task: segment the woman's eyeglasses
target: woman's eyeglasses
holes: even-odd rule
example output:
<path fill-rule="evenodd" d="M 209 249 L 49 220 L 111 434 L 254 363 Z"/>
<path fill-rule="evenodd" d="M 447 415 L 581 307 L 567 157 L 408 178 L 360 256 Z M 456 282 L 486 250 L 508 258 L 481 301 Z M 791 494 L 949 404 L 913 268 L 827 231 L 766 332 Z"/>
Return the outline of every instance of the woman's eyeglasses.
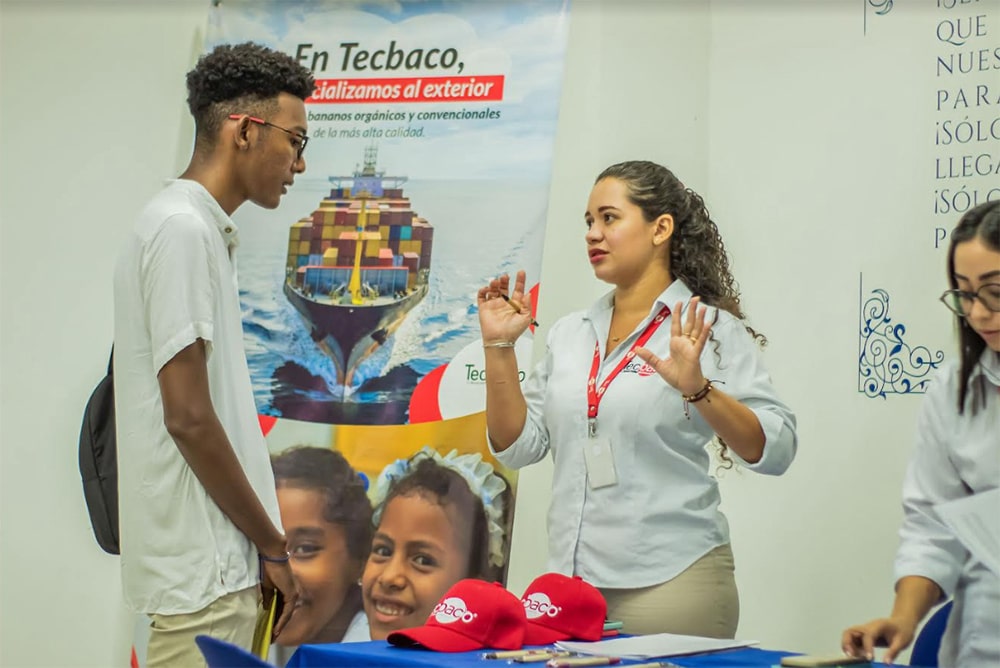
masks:
<path fill-rule="evenodd" d="M 282 131 L 292 136 L 297 141 L 296 146 L 297 153 L 296 160 L 301 159 L 309 138 L 305 135 L 282 127 L 269 122 L 257 117 L 251 116 L 247 116 L 248 120 L 254 123 L 268 127 L 274 128 Z M 244 116 L 241 114 L 230 114 L 229 119 L 234 120 L 238 120 Z"/>
<path fill-rule="evenodd" d="M 945 291 L 940 298 L 947 308 L 960 317 L 966 317 L 972 308 L 974 300 L 978 300 L 988 310 L 994 312 L 1000 312 L 1000 283 L 983 284 L 976 292 L 954 289 Z"/>

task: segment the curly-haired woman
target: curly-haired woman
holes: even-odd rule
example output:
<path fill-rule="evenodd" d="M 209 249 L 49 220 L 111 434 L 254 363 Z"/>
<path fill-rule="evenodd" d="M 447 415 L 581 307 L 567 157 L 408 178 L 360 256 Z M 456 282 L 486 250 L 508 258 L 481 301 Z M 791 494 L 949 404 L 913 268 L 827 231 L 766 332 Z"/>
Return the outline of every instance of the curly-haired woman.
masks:
<path fill-rule="evenodd" d="M 638 634 L 665 632 L 733 638 L 738 623 L 739 607 L 727 521 L 718 508 L 721 499 L 705 446 L 718 438 L 722 456 L 761 474 L 783 474 L 793 459 L 797 443 L 795 417 L 777 397 L 759 356 L 758 343 L 765 339 L 747 326 L 722 240 L 700 196 L 686 187 L 666 168 L 647 161 L 631 161 L 610 166 L 597 177 L 585 212 L 587 255 L 597 277 L 615 287 L 588 310 L 565 315 L 549 331 L 545 356 L 521 391 L 512 344 L 530 324 L 530 302 L 524 291 L 524 272 L 492 280 L 478 292 L 479 316 L 486 356 L 487 420 L 491 447 L 502 464 L 515 468 L 538 462 L 551 450 L 555 466 L 549 520 L 549 570 L 578 575 L 599 587 L 608 602 L 608 617 L 624 621 L 626 632 Z"/>

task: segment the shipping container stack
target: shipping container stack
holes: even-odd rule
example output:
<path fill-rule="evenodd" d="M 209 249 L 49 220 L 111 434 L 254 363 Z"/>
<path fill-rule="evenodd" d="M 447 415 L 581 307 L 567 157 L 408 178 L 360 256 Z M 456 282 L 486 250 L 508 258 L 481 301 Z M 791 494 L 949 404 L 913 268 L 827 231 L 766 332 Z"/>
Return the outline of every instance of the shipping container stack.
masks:
<path fill-rule="evenodd" d="M 335 187 L 311 215 L 296 222 L 290 227 L 286 271 L 290 281 L 309 296 L 337 298 L 332 294 L 339 286 L 347 287 L 355 260 L 358 240 L 358 218 L 364 201 L 366 219 L 361 241 L 363 245 L 360 259 L 362 284 L 369 286 L 380 296 L 400 296 L 415 287 L 422 271 L 430 268 L 433 242 L 433 228 L 425 219 L 414 214 L 408 197 L 404 196 L 401 188 L 385 188 L 377 198 L 352 199 L 350 187 Z"/>

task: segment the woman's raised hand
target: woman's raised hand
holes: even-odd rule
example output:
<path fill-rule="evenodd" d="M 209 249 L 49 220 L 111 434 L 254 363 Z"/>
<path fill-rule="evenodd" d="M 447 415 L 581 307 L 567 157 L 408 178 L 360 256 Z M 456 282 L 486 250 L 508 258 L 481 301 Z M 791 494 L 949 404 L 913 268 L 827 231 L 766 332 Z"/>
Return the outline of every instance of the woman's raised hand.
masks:
<path fill-rule="evenodd" d="M 694 297 L 689 301 L 686 319 L 682 317 L 682 303 L 677 301 L 672 313 L 671 323 L 670 354 L 668 358 L 661 359 L 645 348 L 636 348 L 636 355 L 655 369 L 666 382 L 684 395 L 692 395 L 704 388 L 705 382 L 700 363 L 700 358 L 710 334 L 712 323 L 706 321 L 707 307 L 700 305 L 700 297 Z"/>
<path fill-rule="evenodd" d="M 525 283 L 525 271 L 517 271 L 512 291 L 509 275 L 504 274 L 490 281 L 490 283 L 478 290 L 477 301 L 482 338 L 485 343 L 504 341 L 515 342 L 532 322 L 531 311 L 531 297 L 524 291 Z"/>

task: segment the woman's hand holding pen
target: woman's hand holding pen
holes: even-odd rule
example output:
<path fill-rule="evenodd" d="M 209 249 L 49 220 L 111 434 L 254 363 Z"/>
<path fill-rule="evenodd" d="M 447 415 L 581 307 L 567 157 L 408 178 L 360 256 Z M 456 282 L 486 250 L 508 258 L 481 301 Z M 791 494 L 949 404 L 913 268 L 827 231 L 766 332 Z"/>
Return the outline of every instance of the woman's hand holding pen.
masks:
<path fill-rule="evenodd" d="M 707 308 L 700 304 L 700 297 L 694 297 L 689 301 L 686 319 L 682 317 L 682 303 L 677 301 L 672 312 L 669 357 L 663 360 L 644 348 L 636 348 L 636 355 L 655 369 L 664 380 L 683 395 L 694 395 L 705 386 L 706 380 L 701 370 L 700 358 L 710 334 L 712 323 L 706 321 Z"/>
<path fill-rule="evenodd" d="M 524 291 L 525 281 L 525 271 L 517 271 L 512 292 L 509 275 L 505 274 L 491 280 L 489 284 L 479 289 L 477 296 L 477 301 L 482 338 L 484 343 L 515 342 L 532 323 L 531 312 L 531 297 Z"/>
<path fill-rule="evenodd" d="M 515 341 L 521 336 L 531 323 L 531 307 L 530 296 L 524 293 L 525 271 L 518 271 L 511 291 L 510 277 L 506 274 L 494 279 L 478 290 L 477 299 L 480 324 L 488 374 L 486 385 L 486 413 L 489 436 L 493 449 L 498 452 L 507 449 L 524 429 L 527 413 L 527 407 L 519 385 L 518 363 L 513 351 Z"/>

